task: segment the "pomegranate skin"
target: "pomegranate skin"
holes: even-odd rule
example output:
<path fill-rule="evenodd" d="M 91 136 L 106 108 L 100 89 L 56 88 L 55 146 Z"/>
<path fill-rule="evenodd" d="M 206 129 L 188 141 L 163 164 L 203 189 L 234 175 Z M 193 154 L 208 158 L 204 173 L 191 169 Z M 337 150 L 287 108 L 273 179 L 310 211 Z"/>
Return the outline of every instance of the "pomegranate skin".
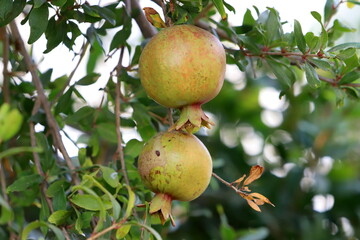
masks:
<path fill-rule="evenodd" d="M 226 57 L 224 49 L 220 41 L 210 33 L 200 28 L 190 25 L 176 25 L 162 30 L 150 40 L 143 50 L 139 62 L 139 70 L 141 82 L 148 95 L 157 102 L 165 107 L 178 108 L 188 105 L 196 104 L 200 105 L 209 101 L 215 97 L 219 92 L 223 84 L 226 64 Z"/>
<path fill-rule="evenodd" d="M 164 132 L 160 133 L 151 139 L 144 147 L 139 157 L 138 164 L 138 170 L 145 185 L 150 189 L 157 194 L 165 194 L 171 198 L 171 200 L 190 201 L 201 195 L 205 190 L 208 187 L 212 173 L 212 162 L 211 157 L 208 151 L 201 141 L 193 135 L 182 131 L 172 131 L 170 132 Z"/>

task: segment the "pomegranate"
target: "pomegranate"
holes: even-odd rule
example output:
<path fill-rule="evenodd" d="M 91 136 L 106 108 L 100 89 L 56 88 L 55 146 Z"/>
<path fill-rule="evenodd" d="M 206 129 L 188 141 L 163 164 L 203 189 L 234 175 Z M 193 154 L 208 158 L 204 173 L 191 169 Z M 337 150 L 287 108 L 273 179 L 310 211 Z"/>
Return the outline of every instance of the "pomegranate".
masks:
<path fill-rule="evenodd" d="M 169 217 L 173 221 L 171 215 L 171 200 L 190 201 L 196 198 L 202 194 L 209 184 L 212 173 L 212 162 L 211 157 L 207 149 L 199 139 L 193 135 L 184 131 L 173 131 L 169 132 L 164 132 L 160 133 L 151 139 L 145 145 L 140 154 L 138 162 L 138 169 L 141 177 L 145 185 L 155 193 L 155 195 L 150 205 L 150 214 L 159 214 L 160 218 L 163 224 Z"/>
<path fill-rule="evenodd" d="M 224 78 L 226 63 L 226 58 L 224 49 L 220 41 L 209 32 L 197 27 L 190 25 L 176 25 L 162 30 L 150 40 L 143 50 L 139 62 L 139 70 L 141 82 L 148 95 L 157 102 L 165 107 L 181 109 L 180 119 L 176 122 L 172 129 L 178 130 L 184 127 L 188 129 L 198 128 L 202 126 L 210 127 L 211 122 L 201 109 L 201 105 L 213 99 L 219 92 L 222 86 Z"/>

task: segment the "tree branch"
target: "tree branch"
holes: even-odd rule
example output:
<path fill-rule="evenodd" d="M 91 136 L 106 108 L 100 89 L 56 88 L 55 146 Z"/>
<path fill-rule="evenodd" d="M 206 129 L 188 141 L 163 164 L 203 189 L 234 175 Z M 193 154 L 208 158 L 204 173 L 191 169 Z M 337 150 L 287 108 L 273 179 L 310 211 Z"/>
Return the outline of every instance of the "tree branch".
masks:
<path fill-rule="evenodd" d="M 5 201 L 7 202 L 8 200 L 8 196 L 6 192 L 6 181 L 5 174 L 3 170 L 3 159 L 0 159 L 0 180 L 2 196 L 3 196 Z"/>
<path fill-rule="evenodd" d="M 142 33 L 145 38 L 150 38 L 156 34 L 157 32 L 156 28 L 151 25 L 147 20 L 145 16 L 142 11 L 140 6 L 138 0 L 131 0 L 131 11 L 132 9 L 131 15 L 133 15 L 135 20 L 137 23 Z M 126 4 L 130 1 L 126 1 L 125 4 Z"/>
<path fill-rule="evenodd" d="M 121 112 L 120 108 L 121 94 L 121 85 L 120 76 L 123 70 L 122 62 L 124 53 L 124 47 L 122 47 L 120 53 L 120 55 L 118 63 L 116 67 L 116 75 L 117 79 L 116 84 L 116 89 L 115 108 L 116 126 L 117 140 L 118 144 L 117 147 L 118 159 L 120 160 L 121 168 L 125 182 L 130 187 L 130 183 L 127 175 L 125 159 L 124 158 L 124 153 L 122 144 L 121 123 L 121 117 L 120 119 Z"/>
<path fill-rule="evenodd" d="M 41 192 L 45 200 L 46 201 L 51 213 L 55 212 L 54 211 L 53 205 L 51 200 L 46 194 L 48 187 L 48 185 L 46 181 L 46 174 L 43 172 L 40 161 L 40 158 L 37 152 L 34 151 L 33 154 L 35 165 L 37 171 L 44 179 L 40 186 Z M 33 147 L 37 147 L 36 140 L 34 124 L 31 120 L 29 126 L 30 130 L 30 134 L 31 146 Z M 37 99 L 33 108 L 32 112 L 32 116 L 33 116 L 37 113 L 40 108 L 41 104 L 39 100 L 40 99 Z M 68 240 L 70 240 L 70 237 L 66 229 L 67 228 L 62 227 L 61 229 L 64 234 L 65 238 Z"/>
<path fill-rule="evenodd" d="M 37 70 L 29 54 L 26 49 L 24 42 L 20 34 L 15 21 L 12 21 L 10 24 L 11 31 L 15 40 L 16 41 L 20 51 L 24 58 L 25 63 L 32 77 L 32 80 L 36 88 L 39 100 L 44 109 L 48 124 L 52 132 L 52 135 L 56 144 L 63 156 L 69 169 L 70 169 L 72 178 L 75 184 L 80 184 L 75 168 L 69 155 L 68 154 L 63 142 L 60 134 L 60 130 L 55 118 L 52 114 L 49 102 L 45 94 L 43 86 L 39 77 L 37 73 Z"/>
<path fill-rule="evenodd" d="M 39 156 L 37 152 L 33 152 L 34 161 L 36 169 L 39 175 L 40 175 L 45 178 L 45 175 L 42 169 Z M 31 121 L 30 120 L 29 126 L 30 130 L 30 134 L 31 146 L 35 148 L 36 147 L 37 147 L 36 141 L 35 130 L 35 126 L 33 122 Z M 32 116 L 34 116 L 38 111 L 41 105 L 41 103 L 38 98 L 35 102 L 35 104 L 32 111 Z"/>
<path fill-rule="evenodd" d="M 3 44 L 3 84 L 2 89 L 4 98 L 4 102 L 9 103 L 10 103 L 10 86 L 9 88 L 10 83 L 10 79 L 8 70 L 9 54 L 9 40 L 8 35 L 6 29 L 6 27 L 1 27 L 0 30 L 0 39 L 2 40 Z"/>

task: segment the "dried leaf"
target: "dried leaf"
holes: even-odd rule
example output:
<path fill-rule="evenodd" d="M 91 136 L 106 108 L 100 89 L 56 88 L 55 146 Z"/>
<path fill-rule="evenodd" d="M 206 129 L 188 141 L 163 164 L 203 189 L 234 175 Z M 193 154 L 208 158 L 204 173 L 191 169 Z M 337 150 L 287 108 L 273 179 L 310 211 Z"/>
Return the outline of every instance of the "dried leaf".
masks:
<path fill-rule="evenodd" d="M 250 207 L 259 212 L 261 212 L 261 210 L 258 206 L 257 204 L 250 200 L 247 200 L 248 203 Z"/>
<path fill-rule="evenodd" d="M 244 179 L 246 176 L 246 174 L 243 175 L 243 176 L 236 180 L 231 183 L 232 185 L 235 184 L 236 184 L 236 188 L 238 188 L 240 184 Z"/>
<path fill-rule="evenodd" d="M 259 178 L 260 178 L 264 170 L 264 168 L 258 165 L 254 166 L 253 166 L 250 171 L 250 175 L 245 179 L 244 184 L 245 186 L 248 185 Z"/>
<path fill-rule="evenodd" d="M 145 11 L 145 15 L 147 19 L 151 24 L 157 28 L 165 28 L 166 26 L 164 22 L 161 18 L 158 12 L 154 9 L 150 7 L 146 7 L 142 9 Z"/>
<path fill-rule="evenodd" d="M 264 204 L 265 202 L 263 200 L 259 199 L 254 199 L 253 201 L 258 205 L 260 206 Z"/>
<path fill-rule="evenodd" d="M 270 202 L 270 200 L 261 194 L 257 193 L 250 193 L 252 194 L 248 194 L 251 195 L 253 197 L 257 198 L 265 202 L 266 203 L 267 203 L 273 206 L 274 208 L 275 206 L 274 204 Z"/>

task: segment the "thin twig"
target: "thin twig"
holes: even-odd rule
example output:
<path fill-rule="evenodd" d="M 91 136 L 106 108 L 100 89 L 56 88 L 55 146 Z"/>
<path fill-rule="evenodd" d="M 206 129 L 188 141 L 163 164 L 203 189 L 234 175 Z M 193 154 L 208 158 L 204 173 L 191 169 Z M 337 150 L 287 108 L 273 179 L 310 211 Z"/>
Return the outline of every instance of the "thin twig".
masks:
<path fill-rule="evenodd" d="M 121 73 L 123 70 L 122 62 L 125 48 L 123 47 L 122 46 L 118 63 L 116 67 L 116 75 L 117 79 L 116 84 L 116 89 L 115 108 L 116 126 L 117 140 L 118 144 L 117 147 L 118 159 L 120 160 L 121 168 L 125 182 L 130 187 L 130 183 L 127 174 L 123 148 L 122 144 L 121 123 L 121 119 L 120 117 L 121 113 L 120 108 L 121 102 L 120 104 L 121 98 L 121 84 L 120 77 Z"/>
<path fill-rule="evenodd" d="M 56 96 L 52 102 L 52 104 L 53 104 L 59 101 L 58 100 L 63 94 L 66 89 L 69 85 L 78 68 L 84 57 L 88 48 L 89 44 L 89 42 L 87 42 L 83 45 L 79 60 L 76 65 L 72 72 L 70 74 L 66 82 L 63 86 L 62 88 Z"/>
<path fill-rule="evenodd" d="M 119 223 L 115 223 L 113 224 L 109 227 L 95 234 L 88 238 L 86 239 L 89 240 L 94 240 L 100 237 L 105 234 L 114 229 L 120 228 L 127 220 L 128 219 L 122 219 Z"/>
<path fill-rule="evenodd" d="M 159 122 L 160 120 L 162 124 L 166 124 L 169 125 L 170 123 L 166 117 L 162 117 L 154 113 L 149 111 L 148 114 L 153 117 L 159 120 Z"/>
<path fill-rule="evenodd" d="M 3 170 L 3 159 L 0 159 L 0 179 L 1 189 L 2 195 L 5 201 L 8 202 L 8 196 L 6 192 L 6 181 L 5 174 Z"/>
<path fill-rule="evenodd" d="M 51 130 L 54 141 L 62 154 L 65 160 L 67 165 L 71 172 L 72 178 L 75 184 L 81 184 L 79 179 L 74 165 L 69 155 L 68 154 L 61 137 L 59 127 L 51 111 L 50 105 L 44 91 L 44 89 L 40 79 L 37 73 L 37 70 L 29 54 L 26 49 L 24 42 L 20 34 L 16 24 L 13 20 L 10 25 L 13 36 L 18 45 L 20 51 L 24 58 L 26 65 L 32 76 L 32 80 L 37 90 L 38 98 L 42 105 L 47 119 L 47 122 Z"/>
<path fill-rule="evenodd" d="M 39 154 L 38 153 L 34 151 L 33 154 L 35 166 L 38 173 L 40 175 L 45 178 L 45 175 L 43 171 L 41 166 Z M 36 147 L 37 147 L 36 141 L 35 130 L 35 126 L 33 122 L 31 121 L 30 120 L 29 126 L 30 130 L 30 134 L 31 146 L 35 148 Z M 38 98 L 35 102 L 32 112 L 32 116 L 33 116 L 37 113 L 40 108 L 41 104 L 41 103 Z"/>
<path fill-rule="evenodd" d="M 212 176 L 214 177 L 227 186 L 232 189 L 237 193 L 240 194 L 248 195 L 249 194 L 237 188 L 231 183 L 230 183 L 223 179 L 215 173 L 213 171 Z"/>
<path fill-rule="evenodd" d="M 2 89 L 4 98 L 4 102 L 9 103 L 10 103 L 10 78 L 8 70 L 9 54 L 9 38 L 6 29 L 6 27 L 1 27 L 0 30 L 0 39 L 2 40 L 3 44 L 3 52 L 2 56 L 3 60 L 3 84 Z"/>

